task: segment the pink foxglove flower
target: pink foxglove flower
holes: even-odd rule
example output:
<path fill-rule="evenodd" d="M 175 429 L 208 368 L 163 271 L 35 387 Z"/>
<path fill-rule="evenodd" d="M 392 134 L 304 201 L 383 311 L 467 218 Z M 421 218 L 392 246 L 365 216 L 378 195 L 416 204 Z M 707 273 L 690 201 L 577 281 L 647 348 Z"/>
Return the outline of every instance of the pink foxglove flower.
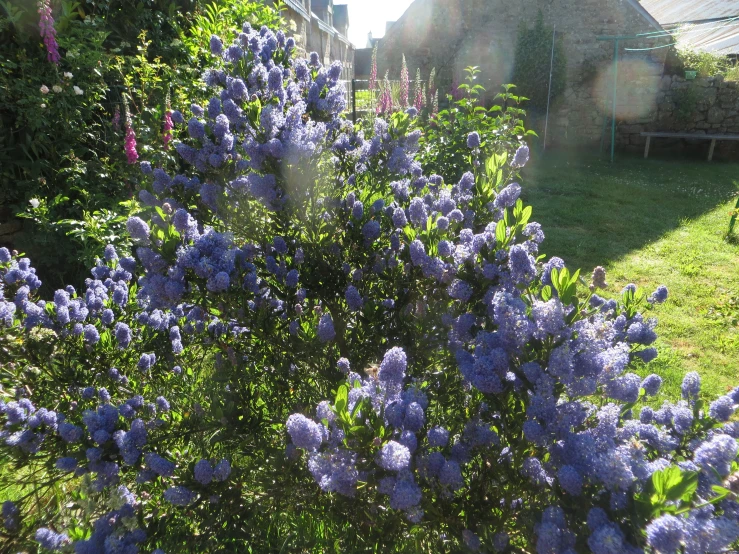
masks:
<path fill-rule="evenodd" d="M 164 117 L 163 134 L 163 141 L 166 150 L 173 137 L 172 133 L 173 125 L 171 114 L 169 94 L 167 94 L 166 103 L 166 109 Z"/>
<path fill-rule="evenodd" d="M 131 125 L 127 123 L 126 125 L 125 148 L 128 163 L 133 164 L 137 161 L 138 155 L 136 149 L 136 144 L 135 133 Z"/>
<path fill-rule="evenodd" d="M 433 99 L 435 95 L 437 89 L 436 88 L 435 80 L 436 74 L 436 69 L 432 68 L 429 78 L 428 89 L 428 103 L 431 104 L 433 103 Z"/>
<path fill-rule="evenodd" d="M 404 109 L 408 106 L 409 88 L 410 88 L 408 68 L 406 63 L 405 54 L 402 58 L 402 63 L 400 77 L 400 93 L 399 98 L 400 106 Z"/>
<path fill-rule="evenodd" d="M 377 46 L 376 44 L 373 50 L 372 57 L 371 71 L 370 73 L 368 89 L 372 91 L 376 88 L 377 84 Z"/>
<path fill-rule="evenodd" d="M 424 106 L 424 96 L 422 87 L 421 78 L 420 68 L 417 69 L 416 78 L 415 91 L 414 106 L 419 113 Z"/>
<path fill-rule="evenodd" d="M 391 86 L 389 81 L 387 71 L 386 73 L 381 93 L 376 112 L 376 113 L 381 114 L 390 114 L 393 110 L 393 104 L 391 90 Z"/>
<path fill-rule="evenodd" d="M 56 39 L 56 35 L 50 0 L 39 0 L 38 6 L 40 34 L 43 40 L 47 50 L 47 60 L 58 65 L 61 59 L 58 50 L 58 45 Z"/>
<path fill-rule="evenodd" d="M 138 152 L 136 152 L 136 133 L 134 133 L 133 128 L 126 122 L 126 158 L 128 158 L 128 163 L 132 164 L 136 163 L 139 158 Z"/>
<path fill-rule="evenodd" d="M 136 150 L 136 136 L 132 124 L 132 120 L 126 103 L 125 106 L 125 139 L 124 146 L 128 164 L 134 164 L 138 158 L 138 154 Z"/>

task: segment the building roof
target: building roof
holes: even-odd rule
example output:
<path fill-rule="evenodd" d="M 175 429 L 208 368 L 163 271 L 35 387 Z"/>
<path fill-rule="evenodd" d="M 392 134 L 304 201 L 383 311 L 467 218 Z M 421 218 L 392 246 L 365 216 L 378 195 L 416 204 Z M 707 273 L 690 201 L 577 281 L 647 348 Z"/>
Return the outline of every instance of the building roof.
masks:
<path fill-rule="evenodd" d="M 653 27 L 658 30 L 662 30 L 662 28 L 659 21 L 648 11 L 640 0 L 627 0 L 628 3 Z"/>
<path fill-rule="evenodd" d="M 693 49 L 726 55 L 739 53 L 739 0 L 641 0 L 641 4 L 660 24 L 664 29 L 673 32 L 677 45 Z"/>
<path fill-rule="evenodd" d="M 349 27 L 349 22 L 348 5 L 342 4 L 334 4 L 333 20 L 333 24 L 335 28 L 339 30 L 339 32 L 346 35 Z"/>
<path fill-rule="evenodd" d="M 739 0 L 641 0 L 641 5 L 662 25 L 667 25 L 679 23 L 691 23 L 715 20 L 721 20 L 739 15 Z"/>
<path fill-rule="evenodd" d="M 313 12 L 311 12 L 312 20 L 315 21 L 320 29 L 332 36 L 337 33 L 337 30 L 335 29 L 316 14 Z"/>
<path fill-rule="evenodd" d="M 371 49 L 375 47 L 381 40 L 381 38 L 373 38 L 371 30 L 368 34 L 368 38 L 365 47 Z"/>
<path fill-rule="evenodd" d="M 348 16 L 348 5 L 344 4 L 334 4 L 334 22 L 336 23 L 337 19 L 345 20 L 348 24 L 349 19 Z"/>
<path fill-rule="evenodd" d="M 284 0 L 287 5 L 306 19 L 310 19 L 310 15 L 303 4 L 302 0 Z"/>

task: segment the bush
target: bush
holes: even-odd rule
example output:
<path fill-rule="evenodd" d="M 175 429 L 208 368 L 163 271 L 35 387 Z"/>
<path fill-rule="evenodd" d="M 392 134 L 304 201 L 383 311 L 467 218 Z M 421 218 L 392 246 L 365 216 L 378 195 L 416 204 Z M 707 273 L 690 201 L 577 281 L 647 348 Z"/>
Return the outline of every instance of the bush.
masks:
<path fill-rule="evenodd" d="M 4 299 L 0 304 L 3 401 L 3 480 L 15 498 L 3 504 L 3 521 L 11 548 L 104 552 L 171 551 L 440 551 L 633 552 L 720 551 L 739 537 L 735 491 L 739 428 L 729 420 L 739 399 L 739 388 L 709 404 L 701 396 L 698 374 L 686 375 L 682 401 L 653 410 L 646 401 L 658 393 L 662 379 L 632 374 L 654 357 L 655 321 L 641 314 L 667 299 L 663 286 L 648 297 L 631 284 L 610 301 L 594 293 L 607 285 L 599 267 L 588 284 L 556 257 L 544 262 L 537 251 L 545 235 L 519 198 L 521 188 L 513 180 L 530 155 L 525 144 L 476 163 L 480 146 L 470 137 L 471 170 L 453 181 L 426 172 L 416 158 L 424 124 L 412 110 L 376 120 L 372 129 L 356 130 L 340 116 L 346 106 L 340 66 L 291 58 L 294 43 L 282 34 L 246 26 L 234 44 L 210 38 L 215 67 L 203 76 L 212 100 L 171 117 L 188 134 L 175 146 L 186 167 L 140 165 L 149 182 L 139 195 L 146 209 L 126 222 L 135 257 L 108 246 L 80 295 L 72 287 L 58 290 L 48 302 L 37 300 L 40 282 L 29 262 L 0 249 Z"/>
<path fill-rule="evenodd" d="M 694 115 L 701 96 L 699 91 L 696 86 L 688 85 L 673 92 L 673 101 L 675 105 L 675 114 L 679 121 L 689 121 Z"/>
<path fill-rule="evenodd" d="M 698 51 L 687 48 L 672 49 L 668 57 L 668 66 L 677 73 L 683 75 L 685 71 L 697 71 L 699 77 L 709 77 L 725 74 L 729 69 L 730 65 L 727 57 L 709 52 Z"/>
<path fill-rule="evenodd" d="M 514 85 L 504 85 L 504 91 L 495 96 L 496 104 L 488 109 L 481 105 L 480 97 L 486 90 L 475 82 L 481 70 L 469 66 L 466 71 L 466 82 L 458 86 L 461 98 L 455 101 L 451 95 L 447 96 L 449 107 L 434 115 L 429 109 L 423 112 L 429 119 L 429 124 L 422 136 L 419 160 L 427 172 L 443 175 L 450 180 L 459 180 L 471 165 L 490 158 L 493 154 L 513 156 L 523 138 L 536 134 L 532 131 L 526 131 L 523 122 L 524 110 L 519 107 L 523 99 L 513 94 Z M 501 170 L 500 180 L 504 176 Z"/>
<path fill-rule="evenodd" d="M 203 7 L 196 1 L 158 1 L 148 3 L 114 2 L 67 2 L 52 10 L 60 58 L 57 64 L 47 61 L 47 51 L 39 39 L 39 17 L 28 3 L 9 1 L 0 6 L 0 86 L 5 101 L 0 109 L 0 125 L 9 131 L 0 138 L 0 204 L 29 221 L 25 232 L 14 242 L 16 247 L 33 255 L 49 279 L 44 291 L 49 293 L 66 282 L 80 280 L 93 260 L 85 243 L 96 242 L 95 226 L 104 225 L 109 213 L 122 213 L 120 202 L 129 200 L 139 183 L 139 171 L 128 164 L 124 149 L 125 101 L 131 111 L 132 126 L 139 143 L 140 154 L 150 157 L 162 146 L 164 121 L 169 93 L 175 103 L 204 100 L 204 90 L 198 81 L 205 59 L 201 51 L 203 29 L 219 30 L 236 21 L 279 25 L 279 12 L 258 3 L 224 1 Z M 157 161 L 172 154 L 166 150 L 157 152 Z"/>

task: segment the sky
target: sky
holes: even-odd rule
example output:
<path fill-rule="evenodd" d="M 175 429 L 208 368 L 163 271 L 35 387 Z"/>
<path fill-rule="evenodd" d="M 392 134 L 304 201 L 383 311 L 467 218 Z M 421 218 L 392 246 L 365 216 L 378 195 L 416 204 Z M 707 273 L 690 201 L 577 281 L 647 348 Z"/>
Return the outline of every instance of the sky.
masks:
<path fill-rule="evenodd" d="M 359 48 L 366 47 L 367 35 L 371 30 L 375 38 L 384 36 L 386 21 L 394 21 L 400 18 L 413 1 L 411 0 L 334 0 L 334 4 L 347 4 L 349 13 L 349 40 Z"/>

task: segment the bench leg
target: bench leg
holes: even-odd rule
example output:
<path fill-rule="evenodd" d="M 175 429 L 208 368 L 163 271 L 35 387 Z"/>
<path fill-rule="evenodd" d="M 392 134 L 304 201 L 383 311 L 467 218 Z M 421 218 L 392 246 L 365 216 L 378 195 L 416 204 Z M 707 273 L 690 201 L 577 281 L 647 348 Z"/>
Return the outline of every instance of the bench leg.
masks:
<path fill-rule="evenodd" d="M 649 151 L 651 136 L 647 136 L 646 139 L 646 141 L 644 153 L 644 159 L 647 159 Z"/>
<path fill-rule="evenodd" d="M 712 161 L 716 140 L 717 139 L 712 139 L 711 142 L 708 155 L 708 160 L 709 162 Z"/>

